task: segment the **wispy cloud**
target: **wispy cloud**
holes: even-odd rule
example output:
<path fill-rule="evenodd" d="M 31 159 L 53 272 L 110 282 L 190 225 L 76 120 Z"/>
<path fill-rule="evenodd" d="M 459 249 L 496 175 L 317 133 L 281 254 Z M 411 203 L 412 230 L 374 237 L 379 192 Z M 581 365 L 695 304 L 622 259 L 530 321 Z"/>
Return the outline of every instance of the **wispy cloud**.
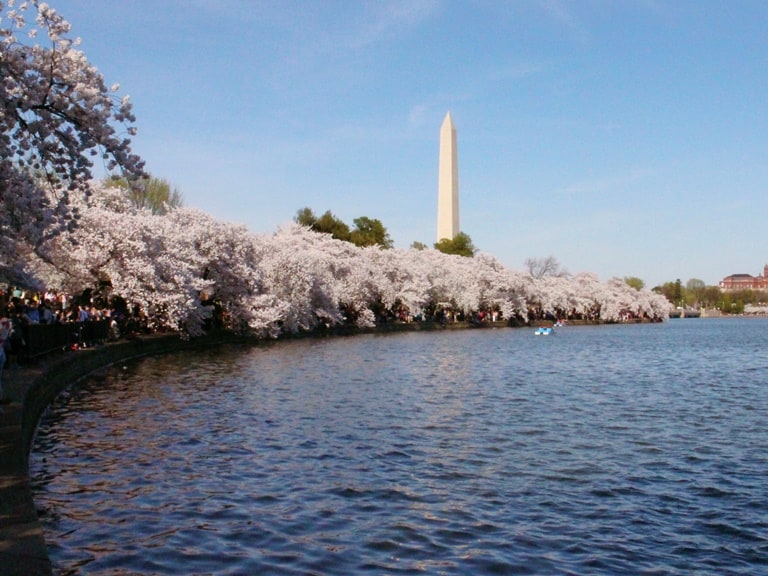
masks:
<path fill-rule="evenodd" d="M 422 126 L 429 115 L 430 106 L 426 104 L 417 104 L 411 108 L 409 113 L 408 118 L 409 125 L 414 126 Z"/>
<path fill-rule="evenodd" d="M 424 99 L 412 105 L 408 111 L 407 118 L 409 126 L 413 128 L 419 128 L 425 125 L 435 126 L 439 126 L 445 114 L 450 111 L 455 106 L 459 106 L 463 103 L 476 99 L 476 88 L 467 86 L 467 87 L 462 86 L 460 90 L 452 91 L 453 90 L 435 92 Z"/>
<path fill-rule="evenodd" d="M 520 62 L 513 62 L 506 65 L 494 69 L 489 73 L 488 78 L 492 81 L 517 80 L 533 76 L 545 70 L 547 66 L 543 63 L 530 61 L 522 61 Z"/>
<path fill-rule="evenodd" d="M 591 195 L 602 194 L 623 189 L 629 185 L 641 180 L 649 175 L 652 171 L 645 169 L 634 169 L 625 174 L 607 176 L 598 178 L 580 181 L 568 186 L 555 190 L 559 194 L 569 196 Z"/>
<path fill-rule="evenodd" d="M 590 35 L 587 29 L 581 21 L 569 8 L 564 0 L 541 0 L 541 5 L 547 15 L 565 27 L 579 41 L 584 42 L 588 40 Z"/>
<path fill-rule="evenodd" d="M 419 25 L 433 16 L 440 8 L 440 0 L 368 0 L 346 3 L 333 9 L 333 4 L 309 2 L 286 2 L 279 0 L 218 0 L 212 3 L 208 0 L 174 0 L 177 10 L 196 11 L 213 22 L 225 20 L 251 24 L 257 29 L 285 30 L 288 34 L 285 41 L 300 40 L 303 45 L 323 53 L 363 48 Z"/>
<path fill-rule="evenodd" d="M 337 30 L 333 38 L 337 46 L 354 49 L 360 49 L 415 27 L 432 17 L 439 7 L 439 2 L 435 0 L 391 0 L 387 1 L 376 0 L 359 5 L 363 7 L 353 21 L 349 22 L 350 26 L 343 30 Z"/>

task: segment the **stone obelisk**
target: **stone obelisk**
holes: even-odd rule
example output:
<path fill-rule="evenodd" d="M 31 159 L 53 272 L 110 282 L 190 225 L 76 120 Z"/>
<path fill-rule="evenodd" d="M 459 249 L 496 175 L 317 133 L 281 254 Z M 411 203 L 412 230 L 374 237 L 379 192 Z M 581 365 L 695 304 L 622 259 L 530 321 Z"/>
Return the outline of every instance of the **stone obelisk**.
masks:
<path fill-rule="evenodd" d="M 449 111 L 442 124 L 440 132 L 439 166 L 437 226 L 437 241 L 444 239 L 453 239 L 459 232 L 459 193 L 458 170 L 457 137 L 456 130 Z"/>

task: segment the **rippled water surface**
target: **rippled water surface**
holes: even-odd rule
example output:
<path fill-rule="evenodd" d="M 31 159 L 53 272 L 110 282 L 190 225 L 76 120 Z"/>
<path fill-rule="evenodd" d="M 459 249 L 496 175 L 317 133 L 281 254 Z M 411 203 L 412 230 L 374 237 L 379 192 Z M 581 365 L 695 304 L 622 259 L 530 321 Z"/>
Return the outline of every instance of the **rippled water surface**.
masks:
<path fill-rule="evenodd" d="M 298 341 L 256 348 L 226 349 L 148 359 L 99 374 L 59 398 L 41 424 L 31 461 L 35 498 L 58 574 L 712 574 L 768 574 L 768 320 L 683 319 L 659 325 L 564 327 L 554 336 L 536 336 L 528 329 L 474 330 Z"/>

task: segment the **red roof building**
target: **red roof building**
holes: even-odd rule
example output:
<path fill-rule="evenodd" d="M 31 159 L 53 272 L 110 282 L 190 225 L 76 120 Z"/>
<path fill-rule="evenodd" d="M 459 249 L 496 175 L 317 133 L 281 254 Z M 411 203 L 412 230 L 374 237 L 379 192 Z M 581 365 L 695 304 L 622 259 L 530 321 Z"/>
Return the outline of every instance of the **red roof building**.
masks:
<path fill-rule="evenodd" d="M 719 284 L 721 290 L 729 291 L 744 290 L 768 290 L 768 265 L 764 265 L 763 276 L 753 276 L 749 274 L 736 274 L 725 277 Z"/>

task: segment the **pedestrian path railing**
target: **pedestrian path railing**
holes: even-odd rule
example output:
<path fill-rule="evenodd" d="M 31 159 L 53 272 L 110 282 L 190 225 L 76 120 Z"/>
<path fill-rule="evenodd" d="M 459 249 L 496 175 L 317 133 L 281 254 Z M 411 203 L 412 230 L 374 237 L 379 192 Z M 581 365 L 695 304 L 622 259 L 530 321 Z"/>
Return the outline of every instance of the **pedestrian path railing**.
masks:
<path fill-rule="evenodd" d="M 110 320 L 94 320 L 92 321 L 51 324 L 33 324 L 21 326 L 22 339 L 20 343 L 20 348 L 17 352 L 19 360 L 23 361 L 32 360 L 53 352 L 68 349 L 75 349 L 102 344 L 109 338 Z"/>

